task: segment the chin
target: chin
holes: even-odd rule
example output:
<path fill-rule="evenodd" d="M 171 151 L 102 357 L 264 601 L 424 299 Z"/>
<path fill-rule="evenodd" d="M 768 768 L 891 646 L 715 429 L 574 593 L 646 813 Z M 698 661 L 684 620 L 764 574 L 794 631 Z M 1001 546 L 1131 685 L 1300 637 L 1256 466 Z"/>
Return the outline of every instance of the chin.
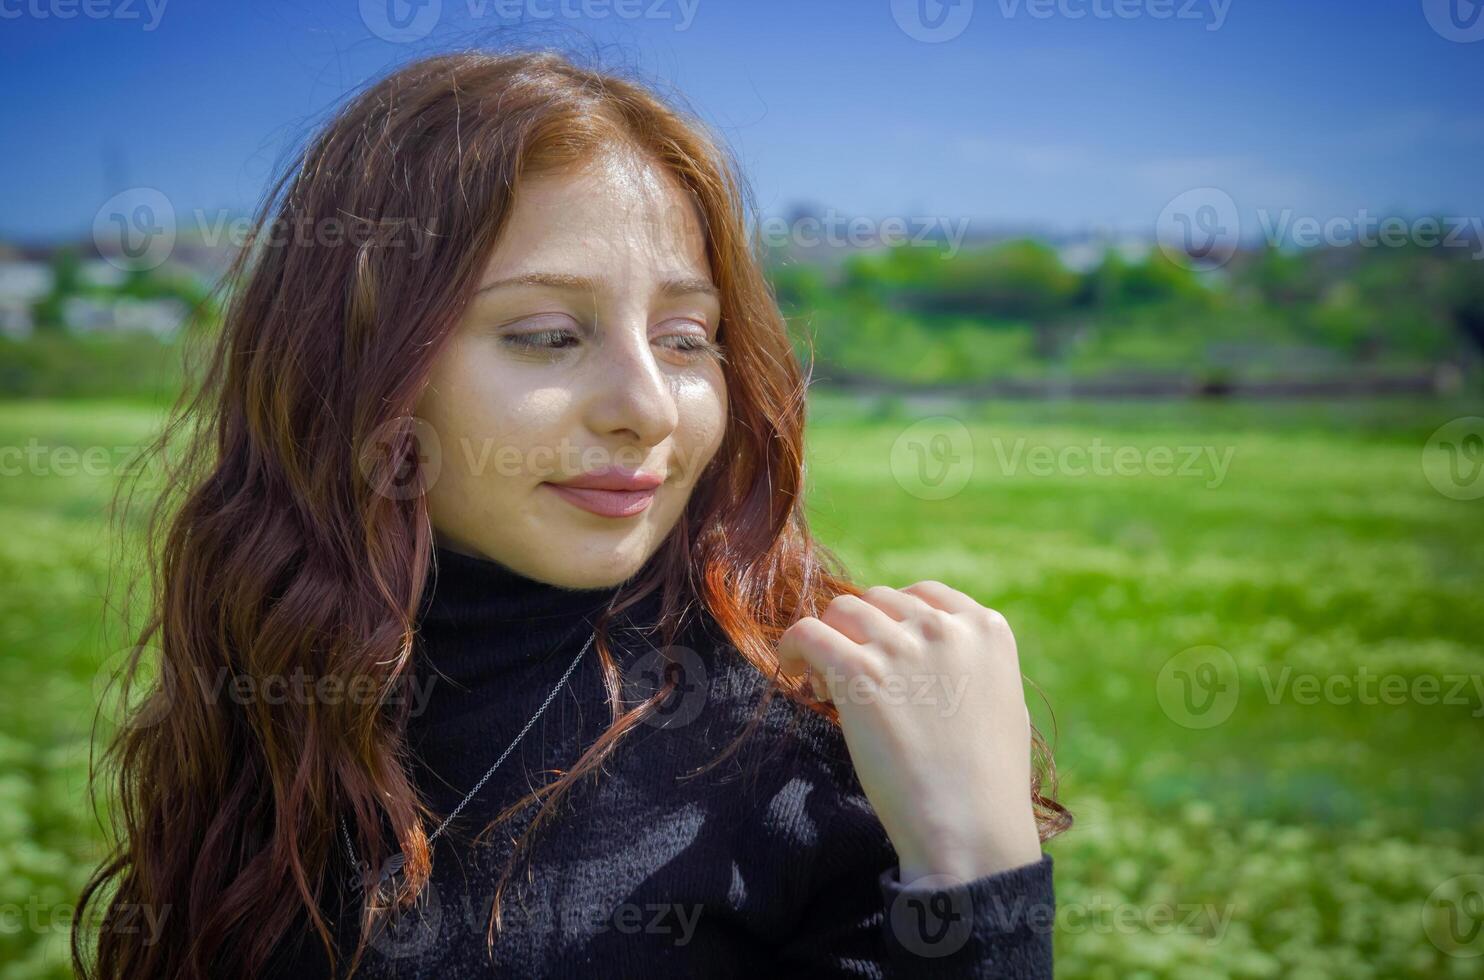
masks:
<path fill-rule="evenodd" d="M 553 584 L 572 589 L 596 589 L 617 586 L 636 574 L 644 562 L 614 561 L 605 562 L 589 555 L 543 569 L 540 578 Z"/>

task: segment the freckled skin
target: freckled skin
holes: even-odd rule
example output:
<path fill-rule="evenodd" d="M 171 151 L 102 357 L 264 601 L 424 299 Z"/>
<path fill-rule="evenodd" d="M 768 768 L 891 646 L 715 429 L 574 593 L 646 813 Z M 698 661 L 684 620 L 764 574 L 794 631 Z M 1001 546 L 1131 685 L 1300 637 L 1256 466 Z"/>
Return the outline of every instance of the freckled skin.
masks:
<path fill-rule="evenodd" d="M 434 367 L 416 414 L 437 436 L 441 467 L 427 492 L 431 519 L 440 542 L 459 551 L 492 558 L 531 578 L 570 588 L 595 588 L 618 584 L 636 573 L 676 525 L 699 476 L 722 442 L 727 418 L 727 392 L 720 360 L 682 348 L 696 337 L 716 341 L 721 312 L 714 292 L 675 290 L 675 282 L 711 282 L 702 222 L 680 184 L 663 169 L 630 155 L 614 153 L 577 172 L 529 177 L 518 186 L 513 211 L 480 281 L 481 287 Z M 610 464 L 666 477 L 648 508 L 633 517 L 607 518 L 582 511 L 542 484 Z"/>

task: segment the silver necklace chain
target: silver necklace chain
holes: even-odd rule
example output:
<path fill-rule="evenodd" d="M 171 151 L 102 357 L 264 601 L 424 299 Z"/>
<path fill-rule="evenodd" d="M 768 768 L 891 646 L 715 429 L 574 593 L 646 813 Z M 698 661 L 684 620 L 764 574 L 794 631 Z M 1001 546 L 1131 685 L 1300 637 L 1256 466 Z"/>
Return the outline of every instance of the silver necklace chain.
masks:
<path fill-rule="evenodd" d="M 564 686 L 596 638 L 595 632 L 587 641 L 535 713 L 470 791 L 426 839 L 430 846 L 447 828 L 484 786 L 544 712 Z M 355 874 L 364 875 L 366 867 L 358 857 L 342 813 L 339 821 L 346 850 Z M 405 855 L 399 851 L 391 856 L 384 865 L 378 881 L 378 887 L 397 874 L 405 864 Z"/>

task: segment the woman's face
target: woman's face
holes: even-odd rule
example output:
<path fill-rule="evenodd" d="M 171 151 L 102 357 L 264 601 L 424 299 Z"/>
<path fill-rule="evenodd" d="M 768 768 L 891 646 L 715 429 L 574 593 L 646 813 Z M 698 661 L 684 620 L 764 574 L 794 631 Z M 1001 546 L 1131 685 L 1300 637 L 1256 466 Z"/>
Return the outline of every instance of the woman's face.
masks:
<path fill-rule="evenodd" d="M 675 526 L 698 478 L 722 441 L 728 412 L 725 379 L 714 349 L 721 313 L 699 217 L 679 183 L 664 170 L 631 156 L 614 154 L 577 173 L 527 178 L 518 189 L 512 212 L 475 295 L 433 371 L 416 410 L 423 429 L 435 432 L 440 464 L 426 492 L 435 534 L 446 547 L 499 561 L 527 577 L 573 589 L 617 585 L 637 572 Z M 553 486 L 607 468 L 631 482 L 652 478 L 650 490 L 572 489 Z"/>

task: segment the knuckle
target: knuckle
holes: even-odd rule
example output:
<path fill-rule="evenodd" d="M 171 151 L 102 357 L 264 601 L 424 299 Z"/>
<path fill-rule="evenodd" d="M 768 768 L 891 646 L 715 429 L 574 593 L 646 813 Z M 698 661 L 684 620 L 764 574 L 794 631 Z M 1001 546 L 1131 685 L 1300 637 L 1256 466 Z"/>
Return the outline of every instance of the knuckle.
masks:
<path fill-rule="evenodd" d="M 856 596 L 849 593 L 840 593 L 831 598 L 826 606 L 826 613 L 832 612 L 837 613 L 842 611 L 851 605 L 853 602 L 858 601 Z"/>
<path fill-rule="evenodd" d="M 920 621 L 921 631 L 925 637 L 936 640 L 946 636 L 952 628 L 954 618 L 942 609 L 932 608 L 923 612 Z"/>
<path fill-rule="evenodd" d="M 886 659 L 861 649 L 838 664 L 840 681 L 847 684 L 859 681 L 874 687 L 881 684 L 891 669 L 889 663 Z"/>
<path fill-rule="evenodd" d="M 1007 634 L 1011 632 L 1010 626 L 1005 616 L 997 610 L 985 607 L 981 607 L 973 613 L 978 625 L 991 632 L 1001 634 Z"/>

